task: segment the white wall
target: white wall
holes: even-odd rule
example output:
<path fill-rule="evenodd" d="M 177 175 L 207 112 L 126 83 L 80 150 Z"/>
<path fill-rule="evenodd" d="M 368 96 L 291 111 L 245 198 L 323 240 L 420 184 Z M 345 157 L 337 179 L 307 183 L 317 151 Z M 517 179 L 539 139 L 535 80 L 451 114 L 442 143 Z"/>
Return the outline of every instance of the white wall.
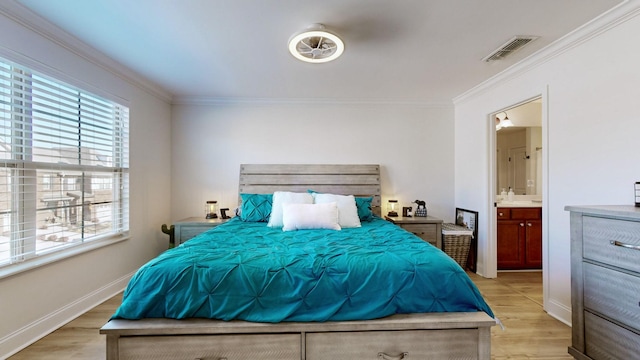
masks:
<path fill-rule="evenodd" d="M 569 215 L 564 209 L 564 205 L 593 204 L 630 204 L 633 200 L 633 183 L 640 179 L 640 158 L 638 154 L 638 136 L 640 129 L 640 44 L 637 40 L 640 33 L 639 1 L 631 1 L 571 37 L 551 50 L 562 50 L 527 67 L 520 67 L 456 99 L 455 128 L 455 201 L 458 206 L 494 211 L 489 194 L 489 142 L 491 138 L 488 114 L 535 96 L 544 95 L 543 130 L 543 147 L 548 157 L 544 212 L 548 244 L 545 250 L 546 311 L 566 322 L 570 322 L 570 276 Z M 490 274 L 489 251 L 495 251 L 488 242 L 487 235 L 491 225 L 488 216 L 481 216 L 479 227 L 480 238 L 479 271 Z M 586 41 L 563 48 L 566 43 L 586 35 Z"/>
<path fill-rule="evenodd" d="M 0 56 L 34 67 L 43 72 L 98 94 L 127 102 L 130 108 L 130 183 L 131 203 L 130 207 L 131 239 L 9 277 L 0 279 L 0 358 L 4 358 L 122 290 L 131 274 L 144 262 L 166 249 L 168 236 L 160 232 L 160 225 L 164 222 L 169 222 L 170 160 L 170 108 L 169 104 L 103 67 L 95 64 L 60 46 L 46 37 L 18 24 L 0 11 Z"/>
<path fill-rule="evenodd" d="M 382 199 L 397 198 L 402 206 L 409 206 L 415 199 L 426 200 L 428 213 L 452 222 L 454 213 L 453 196 L 453 107 L 397 104 L 253 103 L 222 103 L 203 105 L 178 105 L 173 108 L 172 144 L 173 148 L 172 220 L 193 216 L 203 216 L 204 200 L 218 200 L 221 207 L 236 208 L 238 196 L 239 164 L 246 163 L 369 163 L 381 165 Z"/>

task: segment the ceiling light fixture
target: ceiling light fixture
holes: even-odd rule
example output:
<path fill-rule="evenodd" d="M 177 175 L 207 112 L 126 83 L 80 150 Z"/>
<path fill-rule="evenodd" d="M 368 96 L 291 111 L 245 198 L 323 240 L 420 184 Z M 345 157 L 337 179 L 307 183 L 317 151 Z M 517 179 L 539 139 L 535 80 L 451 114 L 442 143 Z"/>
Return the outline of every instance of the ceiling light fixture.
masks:
<path fill-rule="evenodd" d="M 299 60 L 312 63 L 322 63 L 331 61 L 337 59 L 344 52 L 344 42 L 335 34 L 327 30 L 323 24 L 314 24 L 306 30 L 292 36 L 288 45 L 290 53 Z"/>

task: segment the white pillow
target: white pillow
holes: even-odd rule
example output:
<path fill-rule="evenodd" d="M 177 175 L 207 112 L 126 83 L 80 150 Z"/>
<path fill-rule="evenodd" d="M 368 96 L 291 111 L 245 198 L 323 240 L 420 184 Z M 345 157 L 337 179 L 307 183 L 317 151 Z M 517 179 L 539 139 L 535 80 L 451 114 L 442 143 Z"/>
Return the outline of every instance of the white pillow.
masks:
<path fill-rule="evenodd" d="M 338 220 L 338 209 L 337 205 L 334 201 L 333 203 L 317 204 L 283 204 L 283 224 L 282 231 L 288 231 L 306 229 L 322 229 L 341 230 Z"/>
<path fill-rule="evenodd" d="M 321 204 L 335 202 L 337 203 L 339 219 L 339 225 L 343 228 L 354 228 L 361 227 L 361 223 L 358 214 L 357 206 L 353 195 L 341 195 L 317 193 L 313 193 L 314 199 L 314 203 Z"/>
<path fill-rule="evenodd" d="M 267 226 L 270 227 L 283 227 L 283 204 L 313 204 L 313 198 L 311 194 L 305 193 L 286 192 L 282 191 L 277 191 L 273 193 L 272 206 L 271 212 Z"/>

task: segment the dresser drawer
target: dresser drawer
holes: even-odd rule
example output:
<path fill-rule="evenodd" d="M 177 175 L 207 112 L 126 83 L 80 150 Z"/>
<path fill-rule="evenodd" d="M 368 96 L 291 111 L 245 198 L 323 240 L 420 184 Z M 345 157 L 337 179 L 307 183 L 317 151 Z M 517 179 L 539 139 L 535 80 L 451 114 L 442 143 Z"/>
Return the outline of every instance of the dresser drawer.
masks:
<path fill-rule="evenodd" d="M 401 224 L 402 228 L 416 235 L 424 240 L 433 244 L 436 244 L 439 234 L 437 234 L 437 224 Z"/>
<path fill-rule="evenodd" d="M 632 249 L 621 246 L 617 246 L 611 242 L 617 241 L 620 245 L 624 244 L 632 246 L 640 246 L 640 222 L 636 222 L 587 216 L 583 216 L 583 255 L 585 259 L 589 259 L 640 273 L 640 250 Z"/>
<path fill-rule="evenodd" d="M 157 336 L 135 337 L 135 338 L 123 337 L 119 339 L 119 360 L 146 360 L 169 359 L 183 359 L 187 360 L 200 359 L 224 359 L 233 360 L 240 359 L 299 360 L 301 356 L 301 339 L 299 334 L 278 334 L 268 335 L 262 334 L 260 335 L 210 335 L 177 337 Z"/>
<path fill-rule="evenodd" d="M 640 352 L 640 335 L 618 326 L 589 312 L 585 312 L 585 332 L 586 354 L 594 360 L 607 359 L 637 359 Z"/>
<path fill-rule="evenodd" d="M 478 331 L 471 329 L 458 329 L 454 330 L 440 330 L 436 331 L 424 330 L 398 331 L 307 333 L 306 340 L 306 360 L 365 360 L 388 359 L 403 359 L 402 354 L 407 352 L 406 359 L 427 359 L 431 360 L 448 359 L 478 359 Z"/>
<path fill-rule="evenodd" d="M 584 275 L 584 307 L 637 330 L 640 330 L 640 278 L 627 274 L 606 268 L 588 263 L 584 263 L 583 267 Z"/>

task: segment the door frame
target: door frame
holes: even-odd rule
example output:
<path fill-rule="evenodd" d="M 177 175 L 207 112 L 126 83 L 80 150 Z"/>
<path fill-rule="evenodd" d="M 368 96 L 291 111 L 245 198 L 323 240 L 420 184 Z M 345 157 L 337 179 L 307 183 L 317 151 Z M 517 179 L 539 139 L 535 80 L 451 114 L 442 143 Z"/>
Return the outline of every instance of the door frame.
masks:
<path fill-rule="evenodd" d="M 550 281 L 549 266 L 549 229 L 548 212 L 549 196 L 548 181 L 549 173 L 548 168 L 549 151 L 548 147 L 549 129 L 548 115 L 549 91 L 548 85 L 541 91 L 535 95 L 518 102 L 509 104 L 486 115 L 487 119 L 489 142 L 488 200 L 487 206 L 488 220 L 488 239 L 485 250 L 485 276 L 489 278 L 497 278 L 497 217 L 496 213 L 497 163 L 497 136 L 495 128 L 495 115 L 537 99 L 541 99 L 542 113 L 542 216 L 542 249 L 543 309 L 547 310 Z"/>

